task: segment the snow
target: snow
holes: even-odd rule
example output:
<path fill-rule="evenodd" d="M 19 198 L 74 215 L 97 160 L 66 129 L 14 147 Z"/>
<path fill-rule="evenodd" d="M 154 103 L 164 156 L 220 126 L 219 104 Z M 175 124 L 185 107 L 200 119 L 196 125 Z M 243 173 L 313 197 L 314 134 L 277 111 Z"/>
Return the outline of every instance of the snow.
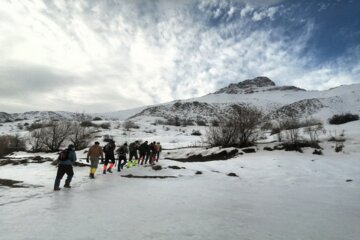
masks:
<path fill-rule="evenodd" d="M 334 153 L 334 143 L 326 141 L 329 134 L 321 136 L 324 155 L 312 155 L 312 149 L 305 149 L 304 153 L 277 151 L 263 151 L 264 144 L 258 145 L 256 153 L 243 154 L 229 160 L 191 163 L 166 160 L 167 152 L 172 152 L 175 157 L 184 157 L 188 154 L 201 153 L 205 155 L 221 151 L 217 148 L 209 149 L 193 148 L 166 150 L 197 145 L 201 141 L 201 137 L 189 135 L 193 129 L 205 132 L 204 127 L 165 127 L 151 125 L 151 121 L 143 120 L 139 129 L 128 132 L 114 128 L 117 122 L 113 122 L 111 130 L 103 130 L 99 135 L 112 134 L 118 144 L 140 139 L 152 141 L 160 141 L 165 149 L 158 164 L 164 168 L 158 172 L 148 166 L 132 167 L 119 172 L 103 175 L 99 166 L 95 180 L 88 179 L 88 167 L 74 167 L 75 174 L 72 184 L 73 188 L 54 192 L 52 188 L 57 169 L 48 162 L 39 164 L 31 163 L 24 165 L 8 165 L 0 167 L 0 178 L 23 181 L 29 188 L 16 188 L 0 187 L 0 239 L 125 239 L 225 239 L 278 240 L 299 239 L 354 240 L 360 238 L 360 207 L 359 203 L 360 195 L 360 120 L 341 125 L 325 125 L 326 130 L 339 134 L 344 130 L 346 139 L 344 152 Z M 177 178 L 153 179 L 125 178 L 129 174 L 140 176 L 172 176 Z M 34 154 L 18 152 L 11 157 L 18 158 L 34 156 Z M 77 155 L 81 162 L 85 156 L 84 151 L 78 151 Z M 55 154 L 40 153 L 44 157 L 55 157 Z M 179 166 L 185 169 L 172 169 L 168 166 Z M 228 173 L 234 173 L 240 177 L 229 177 Z M 10 129 L 5 123 L 1 131 Z M 200 176 L 194 173 L 201 170 Z"/>

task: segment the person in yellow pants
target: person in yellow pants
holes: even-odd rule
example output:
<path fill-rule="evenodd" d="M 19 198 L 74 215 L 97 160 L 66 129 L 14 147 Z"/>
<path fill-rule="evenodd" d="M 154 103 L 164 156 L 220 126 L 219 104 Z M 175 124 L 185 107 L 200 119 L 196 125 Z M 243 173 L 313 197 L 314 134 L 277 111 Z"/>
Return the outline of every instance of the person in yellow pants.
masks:
<path fill-rule="evenodd" d="M 103 151 L 99 143 L 100 142 L 94 142 L 96 143 L 92 146 L 90 148 L 87 155 L 87 160 L 88 164 L 90 159 L 90 172 L 89 176 L 92 180 L 93 179 L 95 178 L 95 174 L 99 163 L 99 159 L 101 156 L 101 160 L 102 162 L 104 158 L 103 155 Z"/>

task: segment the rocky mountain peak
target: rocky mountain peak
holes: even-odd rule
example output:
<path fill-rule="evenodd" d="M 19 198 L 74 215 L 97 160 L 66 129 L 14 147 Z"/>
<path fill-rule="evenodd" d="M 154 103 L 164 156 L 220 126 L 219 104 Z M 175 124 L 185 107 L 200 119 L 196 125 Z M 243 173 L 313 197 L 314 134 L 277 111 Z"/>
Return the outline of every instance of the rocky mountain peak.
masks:
<path fill-rule="evenodd" d="M 248 91 L 252 92 L 252 89 L 264 87 L 273 87 L 277 85 L 272 81 L 272 80 L 267 77 L 263 76 L 260 76 L 253 79 L 244 80 L 244 81 L 237 83 L 233 83 L 228 86 L 217 91 L 215 94 L 224 93 L 231 94 L 235 94 L 240 92 L 244 92 L 247 93 Z"/>
<path fill-rule="evenodd" d="M 237 86 L 237 87 L 245 89 L 245 88 L 256 87 L 271 87 L 276 85 L 272 80 L 268 78 L 263 76 L 260 76 L 253 79 L 245 80 L 236 84 Z"/>

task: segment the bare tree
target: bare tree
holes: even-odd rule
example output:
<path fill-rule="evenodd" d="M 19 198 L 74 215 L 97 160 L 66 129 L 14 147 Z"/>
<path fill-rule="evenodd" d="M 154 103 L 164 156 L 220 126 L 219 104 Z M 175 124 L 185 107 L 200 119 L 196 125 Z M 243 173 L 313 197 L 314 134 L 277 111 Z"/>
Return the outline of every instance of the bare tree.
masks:
<path fill-rule="evenodd" d="M 234 105 L 231 110 L 227 117 L 220 117 L 218 121 L 219 127 L 211 126 L 207 129 L 206 135 L 206 139 L 209 144 L 213 146 L 238 146 L 242 147 L 251 145 L 257 140 L 258 134 L 258 127 L 262 120 L 262 113 L 255 108 L 247 106 L 240 106 Z"/>
<path fill-rule="evenodd" d="M 59 150 L 61 145 L 70 134 L 71 132 L 71 124 L 70 122 L 60 121 L 50 121 L 48 125 L 50 126 L 44 128 L 43 127 L 40 136 L 40 138 L 42 142 L 47 148 L 48 150 L 53 151 L 57 151 Z"/>
<path fill-rule="evenodd" d="M 89 129 L 81 125 L 81 122 L 73 122 L 71 126 L 71 131 L 70 140 L 73 144 L 76 150 L 84 149 L 84 148 L 88 147 L 89 144 L 91 140 L 91 134 Z"/>
<path fill-rule="evenodd" d="M 0 157 L 2 157 L 15 151 L 24 151 L 25 149 L 25 141 L 18 135 L 12 136 L 14 135 L 2 135 L 4 136 L 0 136 Z"/>
<path fill-rule="evenodd" d="M 311 118 L 305 122 L 307 126 L 304 129 L 304 133 L 308 134 L 310 139 L 310 142 L 313 144 L 317 144 L 319 136 L 319 135 L 323 133 L 324 134 L 326 133 L 326 129 L 325 131 L 323 124 L 320 120 Z"/>
<path fill-rule="evenodd" d="M 285 131 L 287 141 L 291 143 L 292 144 L 297 144 L 299 141 L 301 124 L 298 118 L 292 117 L 294 118 L 289 118 L 284 120 L 281 124 L 281 129 L 284 129 Z"/>
<path fill-rule="evenodd" d="M 206 133 L 205 138 L 207 143 L 208 143 L 212 146 L 221 146 L 225 147 L 228 146 L 232 146 L 236 144 L 237 134 L 235 133 L 237 133 L 235 125 L 226 124 L 225 122 L 220 122 L 222 123 L 217 126 L 211 126 L 206 129 Z"/>
<path fill-rule="evenodd" d="M 36 129 L 31 132 L 30 133 L 30 137 L 29 135 L 28 141 L 31 146 L 31 151 L 36 152 L 45 151 L 46 149 L 46 148 L 42 141 L 43 128 L 39 128 L 41 129 Z"/>
<path fill-rule="evenodd" d="M 136 123 L 130 120 L 126 121 L 125 121 L 123 125 L 123 127 L 124 127 L 126 131 L 128 131 L 132 128 L 138 129 L 139 127 Z"/>

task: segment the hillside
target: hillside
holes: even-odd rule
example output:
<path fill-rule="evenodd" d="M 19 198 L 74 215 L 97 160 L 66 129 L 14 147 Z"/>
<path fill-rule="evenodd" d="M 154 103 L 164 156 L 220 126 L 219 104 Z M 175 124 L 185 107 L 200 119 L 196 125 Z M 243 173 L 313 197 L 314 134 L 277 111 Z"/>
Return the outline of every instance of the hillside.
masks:
<path fill-rule="evenodd" d="M 238 105 L 242 106 L 246 105 L 256 107 L 271 119 L 284 118 L 290 116 L 295 116 L 301 118 L 306 118 L 312 116 L 325 120 L 335 114 L 347 113 L 348 112 L 359 114 L 360 110 L 360 84 L 356 84 L 338 87 L 323 91 L 309 91 L 293 86 L 277 86 L 274 81 L 266 77 L 256 77 L 256 78 L 230 84 L 226 87 L 222 88 L 215 92 L 201 97 L 175 101 L 167 103 L 124 110 L 113 112 L 87 114 L 91 117 L 101 117 L 106 119 L 119 120 L 131 119 L 135 121 L 140 121 L 146 118 L 151 118 L 165 120 L 177 118 L 190 121 L 202 121 L 209 122 L 218 116 L 222 116 L 228 112 L 232 105 Z M 75 113 L 56 111 L 31 111 L 31 112 L 8 114 L 10 113 L 0 112 L 0 122 L 23 120 L 74 119 L 79 114 Z"/>
<path fill-rule="evenodd" d="M 356 113 L 360 113 L 360 84 L 355 84 L 346 86 L 342 86 L 324 91 L 309 91 L 293 86 L 277 86 L 273 81 L 266 77 L 259 77 L 252 79 L 243 81 L 236 84 L 232 84 L 213 93 L 201 97 L 167 103 L 155 106 L 151 106 L 132 116 L 130 118 L 136 120 L 140 120 L 145 117 L 154 117 L 167 119 L 171 119 L 177 117 L 181 119 L 200 120 L 209 121 L 218 115 L 222 115 L 227 112 L 231 105 L 247 105 L 257 107 L 272 119 L 282 118 L 290 116 L 305 118 L 312 116 L 325 120 L 334 114 L 339 114 L 347 112 Z"/>

